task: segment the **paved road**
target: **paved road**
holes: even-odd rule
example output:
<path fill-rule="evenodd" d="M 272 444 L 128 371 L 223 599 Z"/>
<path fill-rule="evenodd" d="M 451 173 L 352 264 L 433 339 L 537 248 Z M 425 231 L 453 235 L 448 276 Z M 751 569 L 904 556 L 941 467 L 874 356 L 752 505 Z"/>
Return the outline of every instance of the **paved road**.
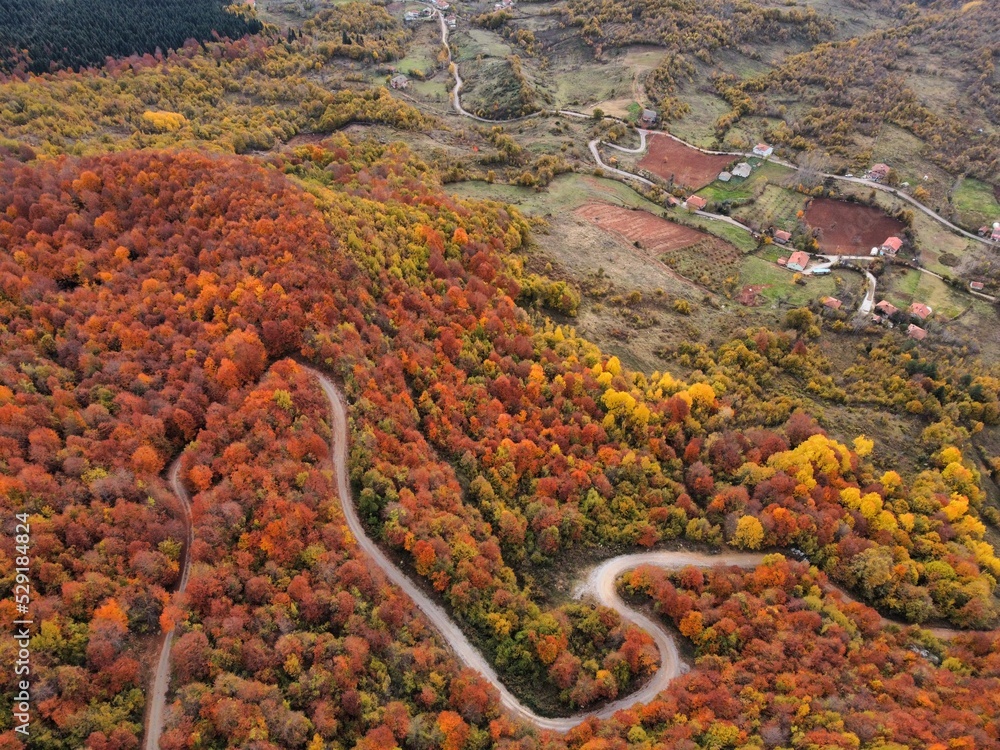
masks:
<path fill-rule="evenodd" d="M 148 709 L 146 720 L 144 750 L 157 750 L 159 746 L 159 738 L 162 733 L 167 693 L 170 681 L 170 651 L 175 630 L 171 629 L 164 636 L 156 668 L 147 698 Z M 172 464 L 168 473 L 169 486 L 181 503 L 185 530 L 185 540 L 181 565 L 181 577 L 176 591 L 178 595 L 183 594 L 188 583 L 191 564 L 191 549 L 193 541 L 193 528 L 190 497 L 180 478 L 180 456 Z"/>

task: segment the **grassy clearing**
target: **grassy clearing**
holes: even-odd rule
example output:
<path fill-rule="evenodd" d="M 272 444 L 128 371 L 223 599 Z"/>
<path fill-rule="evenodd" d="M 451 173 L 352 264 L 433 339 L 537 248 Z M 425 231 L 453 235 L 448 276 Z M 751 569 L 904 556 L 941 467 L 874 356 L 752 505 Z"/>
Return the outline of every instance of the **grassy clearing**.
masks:
<path fill-rule="evenodd" d="M 974 179 L 966 178 L 961 181 L 951 196 L 952 203 L 957 210 L 962 224 L 973 229 L 983 225 L 990 225 L 996 221 L 1000 221 L 1000 204 L 996 197 L 992 186 Z"/>
<path fill-rule="evenodd" d="M 921 156 L 925 143 L 911 133 L 896 126 L 887 124 L 882 127 L 872 151 L 872 163 L 883 162 L 892 166 L 899 176 L 900 182 L 909 182 L 912 188 L 920 185 L 930 192 L 932 201 L 943 200 L 953 182 L 953 177 Z"/>
<path fill-rule="evenodd" d="M 716 236 L 726 240 L 739 248 L 745 253 L 753 252 L 757 248 L 757 243 L 749 233 L 728 223 L 688 214 L 680 209 L 674 209 L 675 213 L 683 223 L 696 227 Z"/>
<path fill-rule="evenodd" d="M 741 208 L 734 213 L 743 222 L 755 222 L 762 227 L 774 226 L 791 232 L 799 220 L 798 215 L 805 207 L 806 197 L 799 193 L 770 184 L 764 188 L 763 193 L 751 204 Z"/>
<path fill-rule="evenodd" d="M 690 107 L 690 112 L 681 119 L 674 122 L 669 123 L 668 129 L 679 137 L 702 148 L 710 148 L 716 145 L 715 126 L 716 120 L 730 110 L 730 106 L 721 98 L 713 94 L 695 90 L 682 92 L 679 98 Z"/>
<path fill-rule="evenodd" d="M 941 280 L 928 274 L 912 270 L 893 269 L 880 280 L 878 299 L 887 299 L 901 309 L 905 309 L 915 302 L 921 302 L 930 306 L 934 312 L 933 321 L 941 322 L 953 319 L 973 304 L 973 297 L 951 287 Z"/>
<path fill-rule="evenodd" d="M 745 259 L 739 268 L 740 281 L 742 285 L 764 286 L 760 294 L 773 303 L 779 303 L 797 306 L 804 305 L 815 299 L 825 296 L 833 295 L 836 290 L 834 275 L 819 277 L 807 277 L 804 286 L 793 283 L 793 273 L 759 257 L 753 256 Z"/>
<path fill-rule="evenodd" d="M 614 180 L 573 173 L 559 176 L 543 191 L 509 185 L 491 184 L 481 181 L 469 181 L 445 185 L 444 189 L 456 195 L 483 200 L 495 200 L 511 204 L 531 215 L 542 215 L 568 211 L 593 201 L 600 201 L 623 206 L 641 208 L 659 216 L 667 215 L 665 209 L 643 198 L 623 183 Z"/>

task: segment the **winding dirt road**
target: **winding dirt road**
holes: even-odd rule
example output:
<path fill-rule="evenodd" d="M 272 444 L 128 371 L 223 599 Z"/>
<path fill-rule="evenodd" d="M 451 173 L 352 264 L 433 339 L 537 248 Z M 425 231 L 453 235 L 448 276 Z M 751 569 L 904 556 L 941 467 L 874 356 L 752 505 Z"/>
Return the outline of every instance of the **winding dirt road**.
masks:
<path fill-rule="evenodd" d="M 157 750 L 163 727 L 167 693 L 170 680 L 170 652 L 175 629 L 171 628 L 164 636 L 160 654 L 147 697 L 148 711 L 146 717 L 146 724 L 144 750 Z M 182 505 L 183 519 L 186 531 L 181 564 L 181 576 L 176 591 L 178 595 L 183 594 L 188 583 L 191 564 L 191 549 L 193 541 L 193 528 L 190 497 L 180 478 L 180 456 L 172 464 L 168 473 L 168 479 L 171 489 Z"/>
<path fill-rule="evenodd" d="M 511 715 L 544 730 L 567 732 L 591 716 L 606 720 L 620 710 L 651 701 L 685 670 L 674 637 L 661 624 L 627 606 L 617 593 L 615 582 L 624 572 L 642 565 L 653 565 L 669 569 L 689 567 L 710 568 L 718 566 L 753 568 L 762 562 L 764 554 L 728 552 L 716 555 L 695 552 L 661 551 L 622 555 L 601 562 L 574 591 L 574 598 L 590 596 L 644 630 L 653 638 L 660 655 L 660 666 L 652 677 L 639 689 L 596 710 L 558 718 L 540 716 L 523 704 L 507 689 L 483 654 L 472 644 L 447 613 L 404 573 L 366 533 L 355 507 L 348 480 L 349 426 L 345 401 L 335 384 L 324 374 L 308 366 L 300 365 L 317 379 L 329 403 L 331 423 L 331 461 L 336 475 L 337 489 L 347 526 L 360 548 L 382 571 L 387 578 L 406 593 L 437 630 L 462 664 L 480 673 L 499 692 L 501 705 Z M 148 697 L 144 750 L 157 750 L 162 731 L 170 676 L 170 652 L 174 631 L 166 633 Z M 169 469 L 169 484 L 183 505 L 186 539 L 181 576 L 177 592 L 184 593 L 190 573 L 190 551 L 193 538 L 190 497 L 179 478 L 180 458 Z M 961 631 L 936 627 L 933 632 L 940 637 L 950 637 Z"/>
<path fill-rule="evenodd" d="M 676 569 L 691 566 L 707 568 L 725 564 L 752 569 L 761 562 L 763 555 L 732 553 L 716 555 L 682 552 L 654 552 L 620 556 L 607 560 L 593 570 L 575 595 L 589 594 L 648 632 L 654 639 L 660 652 L 661 664 L 654 676 L 640 689 L 605 706 L 599 710 L 558 718 L 541 717 L 523 704 L 506 688 L 484 656 L 476 649 L 443 608 L 431 599 L 400 569 L 366 533 L 355 508 L 348 481 L 348 423 L 345 403 L 339 391 L 332 381 L 317 370 L 306 368 L 319 382 L 330 404 L 332 423 L 332 460 L 336 475 L 338 492 L 348 527 L 360 547 L 379 567 L 388 578 L 408 595 L 442 635 L 442 640 L 449 646 L 464 665 L 477 671 L 499 691 L 502 705 L 509 713 L 542 729 L 567 732 L 590 716 L 608 718 L 621 709 L 650 701 L 682 673 L 683 668 L 674 639 L 661 625 L 625 605 L 615 591 L 615 581 L 625 571 L 646 563 Z"/>

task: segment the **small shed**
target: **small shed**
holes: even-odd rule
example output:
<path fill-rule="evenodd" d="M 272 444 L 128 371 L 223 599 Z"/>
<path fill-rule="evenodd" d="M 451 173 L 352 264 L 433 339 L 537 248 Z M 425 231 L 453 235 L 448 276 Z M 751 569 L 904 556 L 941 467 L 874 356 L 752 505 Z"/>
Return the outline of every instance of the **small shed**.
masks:
<path fill-rule="evenodd" d="M 782 244 L 786 244 L 791 238 L 791 233 L 783 230 L 774 230 L 774 239 L 776 243 Z"/>
<path fill-rule="evenodd" d="M 920 341 L 924 340 L 927 335 L 927 330 L 913 324 L 910 324 L 907 329 L 907 335 L 911 338 Z"/>
<path fill-rule="evenodd" d="M 732 179 L 733 175 L 727 171 L 722 171 L 718 176 L 718 180 L 722 182 L 727 183 Z"/>
<path fill-rule="evenodd" d="M 402 74 L 397 74 L 390 79 L 389 83 L 391 88 L 399 90 L 406 89 L 409 85 L 409 80 L 407 76 Z"/>

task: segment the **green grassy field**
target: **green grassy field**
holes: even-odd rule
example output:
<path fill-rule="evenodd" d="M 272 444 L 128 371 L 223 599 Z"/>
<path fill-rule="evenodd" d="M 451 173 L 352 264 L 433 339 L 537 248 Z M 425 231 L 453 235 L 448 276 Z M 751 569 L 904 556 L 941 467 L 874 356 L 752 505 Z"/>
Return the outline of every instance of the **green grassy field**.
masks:
<path fill-rule="evenodd" d="M 953 319 L 974 302 L 971 296 L 951 287 L 943 281 L 927 274 L 912 270 L 892 270 L 881 278 L 877 295 L 878 299 L 887 299 L 901 309 L 907 309 L 912 302 L 921 302 L 931 307 L 934 312 L 933 320 L 941 322 Z"/>
<path fill-rule="evenodd" d="M 799 193 L 769 183 L 765 188 L 762 194 L 751 204 L 741 207 L 733 212 L 734 216 L 744 222 L 755 222 L 763 228 L 772 226 L 792 232 L 798 221 L 798 213 L 803 210 L 806 202 L 806 197 Z"/>
<path fill-rule="evenodd" d="M 739 269 L 740 285 L 760 285 L 764 287 L 760 294 L 770 301 L 796 305 L 804 305 L 815 299 L 835 294 L 837 287 L 833 274 L 820 277 L 806 277 L 806 285 L 798 285 L 793 282 L 793 273 L 763 258 L 753 256 L 745 259 Z"/>
<path fill-rule="evenodd" d="M 974 231 L 980 226 L 989 225 L 1000 220 L 1000 204 L 996 197 L 992 186 L 974 179 L 964 178 L 953 192 L 951 196 L 952 202 L 959 214 L 960 222 Z"/>

